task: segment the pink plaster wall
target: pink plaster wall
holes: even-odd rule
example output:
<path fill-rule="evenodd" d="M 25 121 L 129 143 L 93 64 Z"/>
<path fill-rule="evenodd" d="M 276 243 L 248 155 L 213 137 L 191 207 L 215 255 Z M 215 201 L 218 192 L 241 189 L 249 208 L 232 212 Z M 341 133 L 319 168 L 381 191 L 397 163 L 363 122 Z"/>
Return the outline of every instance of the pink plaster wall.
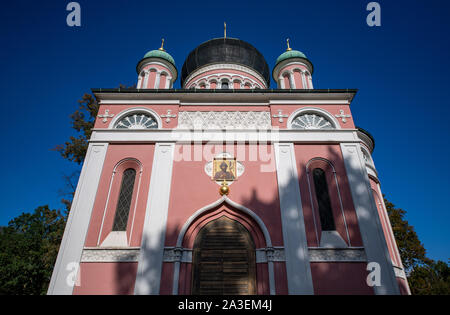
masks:
<path fill-rule="evenodd" d="M 311 263 L 311 271 L 313 280 L 314 294 L 321 295 L 373 295 L 374 292 L 372 287 L 367 286 L 366 280 L 368 273 L 366 269 L 366 263 L 340 263 L 336 262 L 330 263 L 324 263 Z"/>
<path fill-rule="evenodd" d="M 342 153 L 338 144 L 321 145 L 311 144 L 296 144 L 294 147 L 297 164 L 297 168 L 300 185 L 301 196 L 308 246 L 315 247 L 319 247 L 318 236 L 320 242 L 320 220 L 317 213 L 313 214 L 313 209 L 311 202 L 311 194 L 314 202 L 315 195 L 311 193 L 309 187 L 314 185 L 310 178 L 310 186 L 308 183 L 306 169 L 308 162 L 315 158 L 322 158 L 332 163 L 335 169 L 342 201 L 347 228 L 345 228 L 340 207 L 340 202 L 337 195 L 331 191 L 330 196 L 333 208 L 333 214 L 335 218 L 336 227 L 342 238 L 347 241 L 346 230 L 348 231 L 351 246 L 356 247 L 363 246 L 353 202 L 350 191 L 344 163 L 342 157 Z M 328 185 L 335 185 L 330 178 L 327 178 Z"/>
<path fill-rule="evenodd" d="M 342 129 L 355 129 L 354 121 L 352 117 L 346 119 L 346 123 L 343 123 L 341 118 L 337 118 L 334 116 L 340 114 L 340 110 L 342 109 L 346 115 L 348 114 L 352 116 L 349 105 L 313 105 L 282 105 L 271 105 L 270 108 L 271 112 L 271 116 L 277 115 L 279 110 L 282 110 L 282 114 L 290 116 L 294 112 L 302 108 L 319 108 L 326 111 L 335 117 L 339 124 Z M 282 123 L 280 123 L 278 118 L 272 120 L 272 126 L 277 127 L 281 129 L 287 129 L 287 122 L 289 118 L 284 118 Z"/>
<path fill-rule="evenodd" d="M 219 190 L 220 186 L 213 181 L 204 171 L 205 164 L 211 160 L 214 155 L 224 152 L 234 151 L 238 160 L 244 164 L 245 168 L 244 174 L 230 186 L 230 193 L 228 197 L 235 202 L 252 210 L 265 224 L 270 234 L 273 246 L 283 246 L 280 211 L 279 205 L 277 181 L 275 169 L 271 172 L 262 172 L 260 168 L 261 162 L 257 161 L 249 161 L 251 151 L 248 145 L 238 146 L 234 145 L 228 148 L 212 146 L 205 150 L 211 152 L 211 159 L 203 158 L 201 161 L 186 161 L 187 155 L 183 161 L 174 162 L 170 201 L 169 206 L 165 246 L 175 246 L 180 231 L 186 221 L 198 210 L 220 199 Z M 180 277 L 180 291 L 185 290 L 190 293 L 189 274 L 185 277 Z M 275 162 L 273 148 L 269 145 L 266 150 L 269 159 Z M 285 275 L 278 267 L 275 279 L 284 279 Z M 176 152 L 181 152 L 189 146 L 176 145 Z M 165 274 L 164 282 L 170 283 L 171 276 Z M 279 285 L 280 292 L 284 292 L 284 285 Z M 194 160 L 194 153 L 192 149 L 191 160 Z M 265 286 L 257 290 L 266 290 Z M 182 268 L 190 268 L 190 266 L 182 266 Z"/>
<path fill-rule="evenodd" d="M 80 263 L 79 286 L 75 286 L 73 293 L 75 295 L 131 295 L 134 291 L 134 287 L 137 271 L 137 263 L 128 263 L 123 262 L 119 263 Z"/>
<path fill-rule="evenodd" d="M 127 235 L 131 246 L 140 246 L 146 206 L 153 160 L 154 148 L 154 144 L 110 144 L 106 156 L 94 205 L 87 236 L 85 243 L 85 247 L 95 247 L 99 245 L 98 241 L 100 237 L 100 244 L 107 236 L 112 229 L 117 203 L 117 197 L 119 193 L 121 181 L 115 179 L 108 199 L 108 194 L 114 168 L 121 161 L 127 158 L 134 158 L 140 161 L 143 166 L 138 198 L 136 201 L 137 187 L 135 183 L 135 197 L 130 210 L 130 214 L 128 222 Z M 133 214 L 135 202 L 137 202 L 136 212 Z M 111 200 L 107 205 L 107 200 Z M 136 176 L 138 179 L 139 171 Z"/>
<path fill-rule="evenodd" d="M 103 118 L 97 117 L 95 122 L 94 129 L 107 129 L 110 127 L 112 120 L 126 110 L 136 107 L 137 108 L 143 108 L 150 109 L 156 112 L 159 116 L 167 114 L 168 109 L 172 111 L 171 115 L 177 115 L 176 119 L 172 117 L 169 123 L 167 123 L 165 118 L 161 118 L 162 122 L 162 129 L 169 129 L 176 128 L 178 121 L 178 113 L 179 105 L 135 105 L 135 106 L 124 104 L 113 104 L 115 105 L 101 104 L 99 110 L 99 115 L 103 115 L 105 112 L 105 110 L 110 110 L 109 114 L 113 114 L 115 116 L 108 119 L 106 123 L 103 122 Z"/>

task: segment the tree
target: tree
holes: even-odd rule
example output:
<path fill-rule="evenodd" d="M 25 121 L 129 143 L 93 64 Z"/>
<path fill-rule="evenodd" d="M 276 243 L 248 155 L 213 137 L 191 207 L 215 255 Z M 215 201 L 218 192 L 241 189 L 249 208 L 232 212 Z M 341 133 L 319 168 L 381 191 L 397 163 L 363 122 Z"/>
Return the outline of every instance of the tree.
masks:
<path fill-rule="evenodd" d="M 444 294 L 450 295 L 450 268 L 447 263 L 440 261 L 436 262 L 426 257 L 426 251 L 423 245 L 420 241 L 414 229 L 405 218 L 406 211 L 395 207 L 396 206 L 384 198 L 385 203 L 394 234 L 402 261 L 405 269 L 412 294 L 417 295 Z"/>
<path fill-rule="evenodd" d="M 446 262 L 440 261 L 435 262 L 434 261 L 422 266 L 416 266 L 410 274 L 408 278 L 409 283 L 413 294 L 418 295 L 450 295 L 450 268 Z"/>
<path fill-rule="evenodd" d="M 83 95 L 82 99 L 78 101 L 79 105 L 78 109 L 70 116 L 72 121 L 72 126 L 78 134 L 78 136 L 71 136 L 69 140 L 65 142 L 65 144 L 56 146 L 55 150 L 59 152 L 62 156 L 64 158 L 77 163 L 80 164 L 84 161 L 88 146 L 88 142 L 91 136 L 95 121 L 98 114 L 99 106 L 98 102 L 92 94 L 86 94 Z M 137 85 L 127 86 L 119 84 L 119 89 L 127 90 L 134 89 Z"/>
<path fill-rule="evenodd" d="M 414 229 L 405 218 L 406 211 L 395 207 L 395 205 L 390 202 L 385 197 L 384 200 L 389 217 L 400 254 L 405 270 L 408 274 L 415 266 L 428 263 L 431 260 L 426 257 L 426 251 L 423 245 L 420 241 Z"/>
<path fill-rule="evenodd" d="M 35 295 L 46 294 L 48 286 L 56 259 L 63 233 L 66 220 L 65 216 L 58 210 L 50 210 L 48 206 L 40 206 L 32 214 L 28 213 L 24 213 L 18 217 L 9 222 L 8 227 L 3 227 L 0 231 L 0 294 L 31 295 Z"/>
<path fill-rule="evenodd" d="M 78 109 L 70 116 L 72 121 L 72 127 L 78 132 L 78 136 L 71 136 L 68 142 L 67 140 L 64 145 L 59 145 L 55 148 L 62 156 L 64 158 L 77 163 L 80 164 L 84 161 L 88 146 L 88 142 L 91 135 L 95 120 L 98 114 L 99 105 L 94 96 L 90 94 L 84 94 L 81 100 L 78 101 L 79 105 Z"/>

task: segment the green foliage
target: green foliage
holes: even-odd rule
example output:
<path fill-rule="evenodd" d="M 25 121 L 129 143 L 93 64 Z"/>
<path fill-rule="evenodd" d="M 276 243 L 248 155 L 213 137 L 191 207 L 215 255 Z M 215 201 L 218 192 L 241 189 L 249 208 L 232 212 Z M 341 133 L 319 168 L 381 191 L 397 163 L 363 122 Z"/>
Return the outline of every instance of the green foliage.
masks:
<path fill-rule="evenodd" d="M 450 295 L 450 269 L 447 263 L 440 261 L 436 262 L 426 257 L 426 251 L 423 245 L 420 241 L 413 227 L 409 225 L 408 221 L 404 218 L 406 211 L 396 208 L 395 205 L 384 199 L 387 210 L 394 234 L 402 261 L 405 269 L 412 294 L 417 295 Z"/>
<path fill-rule="evenodd" d="M 450 295 L 450 268 L 448 264 L 442 261 L 433 262 L 433 261 L 423 266 L 416 266 L 410 274 L 408 278 L 409 283 L 411 288 L 412 294 L 419 295 Z"/>
<path fill-rule="evenodd" d="M 0 294 L 33 295 L 46 294 L 48 286 L 56 259 L 65 226 L 65 216 L 56 210 L 50 210 L 48 206 L 37 207 L 33 214 L 25 213 L 9 222 L 8 226 L 0 229 Z"/>
<path fill-rule="evenodd" d="M 84 161 L 88 146 L 88 141 L 90 138 L 96 117 L 99 109 L 99 105 L 94 96 L 90 94 L 84 94 L 82 99 L 78 101 L 79 103 L 79 108 L 70 116 L 72 121 L 72 127 L 77 131 L 78 135 L 77 137 L 73 136 L 70 137 L 69 141 L 66 141 L 64 145 L 59 145 L 55 148 L 62 156 L 64 158 L 77 163 L 80 164 Z"/>
<path fill-rule="evenodd" d="M 426 257 L 426 251 L 413 228 L 404 217 L 406 213 L 404 210 L 396 208 L 394 204 L 385 199 L 384 199 L 386 207 L 392 227 L 394 235 L 406 273 L 410 271 L 418 265 L 427 263 L 431 261 Z"/>
<path fill-rule="evenodd" d="M 78 109 L 70 116 L 72 121 L 72 128 L 79 134 L 76 136 L 71 136 L 65 144 L 56 146 L 55 150 L 59 152 L 63 158 L 81 164 L 84 160 L 88 146 L 88 142 L 91 136 L 94 125 L 99 109 L 99 104 L 93 95 L 87 93 L 83 95 L 82 99 L 78 101 L 79 105 Z M 126 90 L 137 88 L 135 84 L 131 86 L 127 86 L 119 84 L 119 89 Z"/>

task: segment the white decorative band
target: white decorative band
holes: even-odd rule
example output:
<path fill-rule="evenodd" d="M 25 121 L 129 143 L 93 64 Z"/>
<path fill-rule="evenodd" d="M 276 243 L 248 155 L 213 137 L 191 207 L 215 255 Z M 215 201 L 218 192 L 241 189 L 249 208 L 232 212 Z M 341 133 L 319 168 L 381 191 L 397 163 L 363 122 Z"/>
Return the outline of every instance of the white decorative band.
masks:
<path fill-rule="evenodd" d="M 182 262 L 191 263 L 192 261 L 192 251 L 193 250 L 184 248 L 176 247 L 166 247 L 164 250 L 163 261 L 166 262 Z"/>
<path fill-rule="evenodd" d="M 139 254 L 139 248 L 132 248 L 130 249 L 84 249 L 82 255 L 81 262 L 137 262 Z"/>
<path fill-rule="evenodd" d="M 269 248 L 256 249 L 256 263 L 278 262 L 283 262 L 286 260 L 285 255 L 284 248 L 276 247 L 278 248 L 269 247 Z"/>
<path fill-rule="evenodd" d="M 271 129 L 271 119 L 270 112 L 256 112 L 248 111 L 250 112 L 230 111 L 222 112 L 210 111 L 206 112 L 196 111 L 192 112 L 188 111 L 179 112 L 178 129 L 223 129 Z"/>
<path fill-rule="evenodd" d="M 319 248 L 309 248 L 309 254 L 310 262 L 366 262 L 367 258 L 365 252 L 363 248 L 347 248 L 341 249 Z"/>
<path fill-rule="evenodd" d="M 406 280 L 407 278 L 405 272 L 403 268 L 397 266 L 393 266 L 394 272 L 396 277 L 399 278 L 404 279 Z"/>
<path fill-rule="evenodd" d="M 192 263 L 192 249 L 181 248 L 177 247 L 166 247 L 164 250 L 163 262 L 175 262 Z M 256 263 L 279 262 L 285 261 L 284 248 L 262 248 L 256 250 Z"/>
<path fill-rule="evenodd" d="M 233 64 L 214 64 L 206 66 L 200 68 L 189 75 L 185 80 L 185 86 L 187 86 L 190 80 L 195 77 L 202 74 L 203 73 L 214 70 L 219 70 L 228 69 L 240 71 L 245 72 L 255 77 L 259 80 L 264 84 L 266 84 L 266 82 L 264 78 L 258 73 L 250 68 L 241 65 Z"/>

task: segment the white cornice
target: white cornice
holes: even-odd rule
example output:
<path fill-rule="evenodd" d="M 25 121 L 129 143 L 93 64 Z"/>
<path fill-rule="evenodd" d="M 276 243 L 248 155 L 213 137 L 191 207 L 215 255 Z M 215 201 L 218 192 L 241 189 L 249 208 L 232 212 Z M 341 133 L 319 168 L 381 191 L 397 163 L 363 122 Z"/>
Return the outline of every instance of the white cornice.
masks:
<path fill-rule="evenodd" d="M 315 105 L 347 105 L 351 103 L 347 100 L 270 100 L 269 103 L 271 105 L 310 105 L 308 104 Z"/>
<path fill-rule="evenodd" d="M 178 100 L 114 100 L 107 99 L 103 100 L 100 100 L 99 103 L 101 105 L 180 105 L 180 101 Z"/>
<path fill-rule="evenodd" d="M 90 142 L 95 143 L 100 142 L 113 143 L 145 143 L 168 142 L 173 143 L 212 142 L 233 142 L 246 143 L 250 142 L 273 143 L 279 142 L 298 143 L 315 143 L 319 142 L 326 143 L 359 143 L 360 141 L 356 134 L 355 130 L 350 129 L 330 130 L 295 130 L 283 129 L 257 130 L 240 129 L 220 130 L 184 130 L 178 129 L 174 130 L 168 129 L 136 130 L 106 129 L 93 129 Z"/>
<path fill-rule="evenodd" d="M 293 93 L 288 91 L 282 90 L 267 93 L 263 90 L 253 90 L 247 93 L 243 92 L 223 92 L 216 90 L 207 91 L 201 90 L 194 92 L 175 92 L 172 90 L 154 92 L 154 90 L 147 92 L 144 88 L 138 92 L 107 92 L 97 91 L 94 93 L 97 99 L 100 104 L 170 104 L 187 103 L 191 104 L 212 103 L 234 103 L 237 105 L 240 103 L 259 103 L 303 105 L 304 104 L 349 104 L 355 95 L 355 91 L 341 91 L 334 93 L 325 91 L 322 93 L 316 90 L 310 92 L 306 91 L 299 93 Z"/>

